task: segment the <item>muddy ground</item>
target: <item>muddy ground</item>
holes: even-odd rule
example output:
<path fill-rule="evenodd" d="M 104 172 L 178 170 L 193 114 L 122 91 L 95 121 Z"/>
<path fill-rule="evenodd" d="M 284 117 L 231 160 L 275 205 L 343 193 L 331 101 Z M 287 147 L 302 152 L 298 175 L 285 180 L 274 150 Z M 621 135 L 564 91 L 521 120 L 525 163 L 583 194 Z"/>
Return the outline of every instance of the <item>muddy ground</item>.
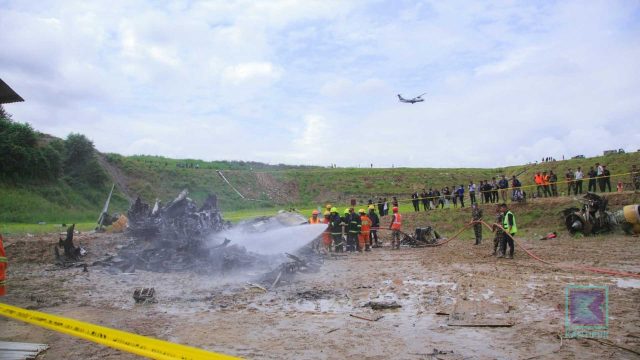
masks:
<path fill-rule="evenodd" d="M 10 265 L 8 273 L 8 295 L 1 300 L 5 303 L 68 317 L 170 341 L 247 358 L 265 358 L 334 359 L 338 358 L 383 359 L 630 359 L 639 357 L 632 352 L 591 340 L 564 338 L 565 288 L 568 284 L 607 285 L 609 290 L 609 341 L 640 352 L 640 281 L 583 272 L 559 270 L 536 261 L 517 248 L 515 260 L 493 258 L 491 235 L 485 230 L 485 242 L 475 247 L 468 235 L 438 248 L 392 250 L 387 246 L 372 252 L 327 259 L 320 273 L 298 275 L 295 283 L 267 292 L 247 284 L 245 274 L 212 277 L 190 273 L 159 274 L 142 271 L 126 274 L 95 266 L 84 272 L 79 268 L 59 270 L 52 264 L 55 236 L 8 238 L 6 244 Z M 541 257 L 555 263 L 596 266 L 640 273 L 640 239 L 620 235 L 574 238 L 561 234 L 556 240 L 524 240 L 525 246 Z M 39 359 L 132 359 L 136 356 L 10 319 L 0 318 L 0 340 L 46 343 L 51 346 Z M 75 239 L 90 252 L 84 260 L 89 263 L 114 253 L 129 241 L 124 235 L 102 234 L 81 234 Z M 450 313 L 459 313 L 462 309 L 474 309 L 495 323 L 510 327 L 473 327 L 448 325 Z M 132 297 L 133 288 L 156 287 L 158 303 L 136 305 Z M 362 306 L 371 300 L 396 301 L 402 308 L 389 310 L 375 310 Z M 406 215 L 409 225 L 426 221 L 427 214 Z M 350 315 L 354 315 L 377 321 L 363 320 Z"/>

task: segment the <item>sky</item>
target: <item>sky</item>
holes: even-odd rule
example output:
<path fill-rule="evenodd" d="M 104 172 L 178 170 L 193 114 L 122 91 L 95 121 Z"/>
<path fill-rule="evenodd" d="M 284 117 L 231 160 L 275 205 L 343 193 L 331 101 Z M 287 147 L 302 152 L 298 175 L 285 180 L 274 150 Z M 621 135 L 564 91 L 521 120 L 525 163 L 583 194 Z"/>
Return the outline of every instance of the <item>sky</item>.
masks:
<path fill-rule="evenodd" d="M 26 102 L 4 105 L 16 121 L 27 122 L 40 131 L 64 138 L 71 132 L 86 134 L 100 151 L 210 160 L 238 160 L 288 164 L 391 167 L 497 167 L 539 161 L 544 157 L 596 156 L 608 149 L 640 150 L 640 1 L 348 1 L 280 0 L 258 1 L 167 1 L 121 0 L 99 1 L 0 1 L 0 75 Z M 410 98 L 426 92 L 424 103 L 408 104 L 398 102 L 397 93 Z"/>

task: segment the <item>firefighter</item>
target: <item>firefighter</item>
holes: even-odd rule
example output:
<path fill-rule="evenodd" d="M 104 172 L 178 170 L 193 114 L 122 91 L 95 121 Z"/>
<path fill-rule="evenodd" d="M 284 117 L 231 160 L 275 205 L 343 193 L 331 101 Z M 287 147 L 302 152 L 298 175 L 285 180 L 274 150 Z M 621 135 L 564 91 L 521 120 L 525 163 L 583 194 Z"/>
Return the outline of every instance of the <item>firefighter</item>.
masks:
<path fill-rule="evenodd" d="M 326 251 L 331 251 L 331 242 L 332 244 L 331 230 L 329 226 L 327 226 L 327 227 L 323 233 L 322 237 L 323 247 Z M 324 214 L 324 218 L 322 219 L 322 223 L 325 224 L 329 225 L 330 221 L 331 214 L 330 211 L 325 210 Z"/>
<path fill-rule="evenodd" d="M 319 211 L 317 210 L 313 210 L 312 215 L 309 219 L 309 223 L 312 224 L 320 224 L 321 222 L 321 221 L 318 216 L 319 215 Z"/>
<path fill-rule="evenodd" d="M 380 247 L 380 243 L 378 238 L 377 229 L 378 229 L 380 225 L 380 221 L 379 217 L 376 213 L 375 210 L 375 206 L 371 205 L 369 207 L 369 213 L 368 215 L 371 221 L 372 225 L 370 232 L 369 242 L 371 247 L 376 248 Z M 375 241 L 375 244 L 372 244 L 373 241 Z"/>
<path fill-rule="evenodd" d="M 360 209 L 359 211 L 361 223 L 361 232 L 359 236 L 359 251 L 365 250 L 366 251 L 371 251 L 371 247 L 370 232 L 372 224 L 372 220 L 366 214 L 364 209 Z"/>
<path fill-rule="evenodd" d="M 7 259 L 3 245 L 3 239 L 1 233 L 0 235 L 0 296 L 4 296 L 6 294 L 5 283 L 5 272 L 8 265 L 8 263 Z"/>
<path fill-rule="evenodd" d="M 400 249 L 401 230 L 402 218 L 397 207 L 394 206 L 392 209 L 392 221 L 388 228 L 392 230 L 392 249 Z"/>
<path fill-rule="evenodd" d="M 335 252 L 343 252 L 344 250 L 343 244 L 342 229 L 342 220 L 338 212 L 337 208 L 332 207 L 330 211 L 329 226 L 330 232 L 331 230 L 331 235 L 333 242 Z"/>
<path fill-rule="evenodd" d="M 358 239 L 361 232 L 361 222 L 360 217 L 355 212 L 353 207 L 350 207 L 348 211 L 349 211 L 348 216 L 348 221 L 344 221 L 347 225 L 348 232 L 347 239 L 347 251 L 354 252 L 358 249 Z"/>

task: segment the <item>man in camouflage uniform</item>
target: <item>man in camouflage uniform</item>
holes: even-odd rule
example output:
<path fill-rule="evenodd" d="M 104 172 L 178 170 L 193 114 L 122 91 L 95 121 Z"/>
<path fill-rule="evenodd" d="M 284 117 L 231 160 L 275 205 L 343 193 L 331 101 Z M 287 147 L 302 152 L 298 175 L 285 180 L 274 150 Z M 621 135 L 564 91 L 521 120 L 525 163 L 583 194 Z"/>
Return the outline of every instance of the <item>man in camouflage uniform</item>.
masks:
<path fill-rule="evenodd" d="M 483 214 L 482 209 L 479 208 L 477 203 L 473 203 L 472 206 L 472 219 L 474 222 L 477 221 L 481 221 L 482 219 Z M 480 223 L 475 223 L 473 226 L 475 237 L 475 245 L 480 245 L 482 238 L 482 224 Z"/>
<path fill-rule="evenodd" d="M 494 248 L 493 255 L 497 257 L 500 243 L 504 235 L 503 225 L 504 214 L 501 209 L 499 205 L 496 208 L 496 223 L 492 225 L 492 229 L 495 233 L 494 242 Z"/>

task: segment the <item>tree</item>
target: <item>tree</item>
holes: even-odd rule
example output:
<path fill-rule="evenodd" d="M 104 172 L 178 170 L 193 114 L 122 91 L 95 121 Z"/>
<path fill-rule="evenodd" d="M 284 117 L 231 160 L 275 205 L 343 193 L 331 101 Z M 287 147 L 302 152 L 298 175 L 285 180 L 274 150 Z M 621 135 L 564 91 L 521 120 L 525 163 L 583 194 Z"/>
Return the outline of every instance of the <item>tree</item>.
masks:
<path fill-rule="evenodd" d="M 106 174 L 97 161 L 95 154 L 94 144 L 82 134 L 70 133 L 65 142 L 64 171 L 67 181 L 71 184 L 86 184 L 94 186 L 99 186 L 103 185 L 107 178 Z"/>

